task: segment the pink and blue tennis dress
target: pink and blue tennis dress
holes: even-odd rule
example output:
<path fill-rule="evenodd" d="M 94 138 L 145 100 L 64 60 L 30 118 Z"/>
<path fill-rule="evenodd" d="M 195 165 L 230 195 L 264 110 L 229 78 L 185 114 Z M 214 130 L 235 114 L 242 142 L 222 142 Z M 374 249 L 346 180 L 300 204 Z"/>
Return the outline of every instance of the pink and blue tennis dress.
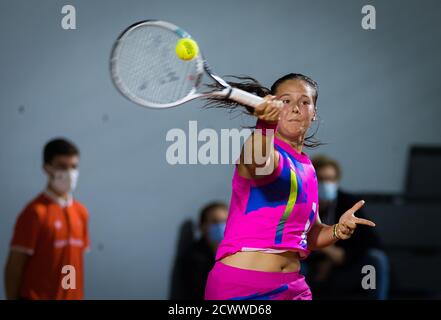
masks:
<path fill-rule="evenodd" d="M 308 156 L 303 153 L 299 153 L 285 142 L 274 136 L 274 146 L 279 155 L 279 164 L 270 175 L 260 179 L 248 179 L 240 176 L 236 166 L 232 182 L 232 194 L 228 218 L 223 241 L 219 245 L 216 255 L 216 262 L 208 277 L 205 293 L 205 300 L 244 300 L 248 299 L 259 300 L 311 300 L 312 296 L 303 276 L 298 272 L 268 272 L 242 269 L 224 264 L 219 260 L 240 251 L 255 251 L 272 252 L 297 251 L 302 259 L 306 258 L 309 253 L 307 246 L 307 234 L 314 222 L 318 213 L 318 192 L 316 172 Z"/>

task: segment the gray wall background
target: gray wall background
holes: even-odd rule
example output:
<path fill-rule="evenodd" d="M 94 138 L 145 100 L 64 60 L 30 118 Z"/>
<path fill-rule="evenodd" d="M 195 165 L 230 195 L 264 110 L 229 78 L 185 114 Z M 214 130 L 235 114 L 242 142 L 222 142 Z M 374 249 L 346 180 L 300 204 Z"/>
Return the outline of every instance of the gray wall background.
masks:
<path fill-rule="evenodd" d="M 188 120 L 197 120 L 199 128 L 237 128 L 254 122 L 245 116 L 233 117 L 223 110 L 200 110 L 201 102 L 193 102 L 179 108 L 162 111 L 142 109 L 125 100 L 114 88 L 109 77 L 108 59 L 113 41 L 124 28 L 136 21 L 151 18 L 167 20 L 182 26 L 196 38 L 208 60 L 218 74 L 250 74 L 269 86 L 278 77 L 289 72 L 301 72 L 312 76 L 321 86 L 318 104 L 321 121 L 319 136 L 328 145 L 308 153 L 327 153 L 340 161 L 344 169 L 343 187 L 356 191 L 402 192 L 408 147 L 412 144 L 440 144 L 441 88 L 439 77 L 441 70 L 440 1 L 287 1 L 252 1 L 236 0 L 210 1 L 136 1 L 34 1 L 2 0 L 0 4 L 0 147 L 0 266 L 4 265 L 15 219 L 24 205 L 45 186 L 45 177 L 41 170 L 41 152 L 46 140 L 58 136 L 65 136 L 76 142 L 82 151 L 79 189 L 75 195 L 91 210 L 90 228 L 93 246 L 86 259 L 86 298 L 129 298 L 166 299 L 178 227 L 185 218 L 194 217 L 205 202 L 215 199 L 229 201 L 232 165 L 191 165 L 169 166 L 165 160 L 167 131 L 172 128 L 188 129 Z M 377 30 L 366 31 L 361 28 L 361 9 L 364 4 L 374 4 L 377 11 Z M 77 30 L 63 30 L 60 25 L 62 17 L 61 9 L 64 4 L 73 4 L 77 11 Z"/>

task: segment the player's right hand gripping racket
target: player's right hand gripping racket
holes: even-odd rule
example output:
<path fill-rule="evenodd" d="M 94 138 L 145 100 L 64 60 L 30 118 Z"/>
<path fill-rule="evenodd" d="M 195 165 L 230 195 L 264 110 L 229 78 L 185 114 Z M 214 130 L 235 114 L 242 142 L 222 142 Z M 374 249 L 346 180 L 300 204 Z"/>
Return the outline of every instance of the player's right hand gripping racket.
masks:
<path fill-rule="evenodd" d="M 231 87 L 227 82 L 211 72 L 200 51 L 192 60 L 182 60 L 176 54 L 175 50 L 177 42 L 183 38 L 192 38 L 189 34 L 180 28 L 168 22 L 155 20 L 147 20 L 135 24 L 124 30 L 113 46 L 111 57 L 111 73 L 114 84 L 123 95 L 132 101 L 144 107 L 159 108 L 165 108 L 174 107 L 200 97 L 204 98 L 211 97 L 222 99 L 230 99 L 246 106 L 254 107 L 263 102 L 262 98 L 236 88 Z M 214 90 L 202 91 L 202 79 L 205 74 L 222 86 L 221 90 Z"/>

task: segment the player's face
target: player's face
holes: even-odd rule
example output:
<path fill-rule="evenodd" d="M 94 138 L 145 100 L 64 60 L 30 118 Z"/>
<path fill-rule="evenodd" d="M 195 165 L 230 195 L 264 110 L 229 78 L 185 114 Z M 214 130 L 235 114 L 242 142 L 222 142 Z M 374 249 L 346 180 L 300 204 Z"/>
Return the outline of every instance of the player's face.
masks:
<path fill-rule="evenodd" d="M 283 102 L 283 107 L 281 112 L 277 130 L 285 137 L 292 140 L 296 140 L 303 138 L 310 126 L 315 114 L 314 96 L 315 90 L 305 82 L 301 80 L 288 80 L 280 84 L 276 92 L 276 98 Z"/>

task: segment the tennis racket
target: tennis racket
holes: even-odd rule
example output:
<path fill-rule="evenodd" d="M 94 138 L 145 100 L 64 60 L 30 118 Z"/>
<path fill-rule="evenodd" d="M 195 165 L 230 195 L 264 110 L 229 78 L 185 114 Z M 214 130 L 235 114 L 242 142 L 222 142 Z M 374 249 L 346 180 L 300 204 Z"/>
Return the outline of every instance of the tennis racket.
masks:
<path fill-rule="evenodd" d="M 134 24 L 123 31 L 114 44 L 111 55 L 110 65 L 112 80 L 116 87 L 126 98 L 139 105 L 152 108 L 166 108 L 178 106 L 194 99 L 211 97 L 221 99 L 230 99 L 246 106 L 254 107 L 263 102 L 262 98 L 237 88 L 232 87 L 220 77 L 212 73 L 206 61 L 200 52 L 191 60 L 182 60 L 175 54 L 175 48 L 178 41 L 183 38 L 192 38 L 189 34 L 179 27 L 168 22 L 156 20 L 146 20 Z M 219 84 L 221 89 L 214 89 L 208 85 L 203 86 L 204 74 L 209 79 Z"/>

